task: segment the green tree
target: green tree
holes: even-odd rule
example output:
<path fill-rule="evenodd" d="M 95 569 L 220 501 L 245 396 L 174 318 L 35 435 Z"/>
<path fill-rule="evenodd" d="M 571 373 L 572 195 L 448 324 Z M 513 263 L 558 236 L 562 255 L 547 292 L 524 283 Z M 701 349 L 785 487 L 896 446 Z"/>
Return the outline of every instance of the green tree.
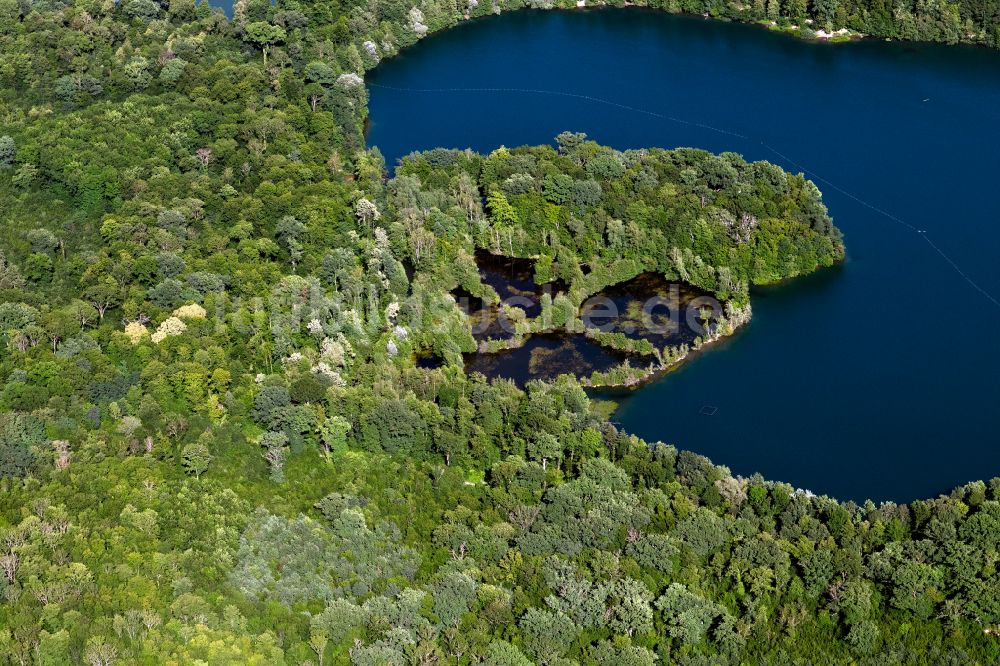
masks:
<path fill-rule="evenodd" d="M 505 195 L 500 190 L 492 190 L 487 198 L 487 207 L 494 222 L 500 225 L 515 225 L 518 221 L 517 213 L 513 206 L 509 203 Z"/>
<path fill-rule="evenodd" d="M 518 648 L 505 641 L 498 640 L 490 643 L 482 657 L 482 663 L 486 666 L 533 666 L 532 661 L 525 656 Z"/>
<path fill-rule="evenodd" d="M 209 448 L 203 437 L 198 440 L 185 446 L 182 450 L 181 456 L 183 466 L 188 473 L 193 474 L 198 478 L 207 470 L 213 458 Z"/>
<path fill-rule="evenodd" d="M 469 612 L 471 605 L 476 600 L 476 582 L 465 573 L 451 572 L 444 575 L 434 587 L 433 593 L 434 605 L 434 612 L 445 626 L 457 626 L 465 613 Z"/>
<path fill-rule="evenodd" d="M 255 44 L 262 49 L 264 64 L 267 64 L 268 51 L 272 45 L 283 42 L 286 38 L 286 33 L 284 28 L 262 21 L 258 21 L 248 24 L 245 28 L 245 34 L 248 41 Z"/>
<path fill-rule="evenodd" d="M 284 466 L 287 456 L 287 450 L 288 436 L 283 432 L 277 431 L 270 431 L 262 434 L 260 438 L 260 444 L 264 449 L 263 457 L 270 467 L 270 476 L 272 481 L 279 483 L 284 481 Z"/>
<path fill-rule="evenodd" d="M 519 626 L 525 639 L 525 648 L 530 656 L 540 663 L 551 663 L 564 655 L 580 631 L 569 618 L 561 614 L 530 608 L 520 621 Z"/>
<path fill-rule="evenodd" d="M 0 169 L 12 169 L 16 153 L 16 147 L 15 140 L 7 134 L 0 137 Z"/>
<path fill-rule="evenodd" d="M 669 636 L 678 640 L 681 644 L 692 645 L 701 641 L 720 612 L 717 606 L 710 601 L 689 591 L 684 585 L 673 582 L 656 602 L 656 606 L 660 611 Z"/>
<path fill-rule="evenodd" d="M 17 266 L 9 261 L 0 250 L 0 290 L 14 290 L 22 288 L 25 283 Z"/>
<path fill-rule="evenodd" d="M 347 435 L 352 427 L 349 421 L 339 415 L 333 415 L 326 418 L 320 426 L 320 439 L 327 454 L 333 453 L 338 454 L 342 452 L 346 448 L 347 442 Z"/>
<path fill-rule="evenodd" d="M 285 246 L 289 253 L 289 257 L 293 272 L 295 272 L 297 264 L 302 259 L 304 252 L 301 239 L 306 230 L 305 226 L 293 216 L 284 216 L 278 222 L 276 232 L 279 239 Z"/>

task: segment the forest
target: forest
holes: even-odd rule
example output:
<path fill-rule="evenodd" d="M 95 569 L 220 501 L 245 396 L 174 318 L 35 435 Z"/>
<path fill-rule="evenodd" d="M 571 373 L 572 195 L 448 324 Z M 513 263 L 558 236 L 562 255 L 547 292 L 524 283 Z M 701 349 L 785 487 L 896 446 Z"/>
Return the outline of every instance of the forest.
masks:
<path fill-rule="evenodd" d="M 458 287 L 489 299 L 473 262 L 476 249 L 536 259 L 536 281 L 571 285 L 550 311 L 568 321 L 583 295 L 651 270 L 745 306 L 750 286 L 793 277 L 840 261 L 845 247 L 814 183 L 770 164 L 691 149 L 615 151 L 568 131 L 549 146 L 500 148 L 487 155 L 444 149 L 409 156 L 390 178 L 379 150 L 365 146 L 365 70 L 432 31 L 515 4 L 239 2 L 232 19 L 193 0 L 0 1 L 0 661 L 6 664 L 486 664 L 490 665 L 989 664 L 1000 658 L 1000 479 L 971 482 L 947 494 L 906 504 L 840 502 L 758 476 L 741 477 L 701 456 L 619 431 L 573 375 L 523 386 L 464 372 L 461 358 L 476 349 L 467 318 L 450 293 Z M 871 34 L 996 44 L 995 6 L 917 2 L 664 6 L 683 11 L 807 13 Z M 420 368 L 414 358 L 425 350 L 443 357 L 441 368 Z"/>

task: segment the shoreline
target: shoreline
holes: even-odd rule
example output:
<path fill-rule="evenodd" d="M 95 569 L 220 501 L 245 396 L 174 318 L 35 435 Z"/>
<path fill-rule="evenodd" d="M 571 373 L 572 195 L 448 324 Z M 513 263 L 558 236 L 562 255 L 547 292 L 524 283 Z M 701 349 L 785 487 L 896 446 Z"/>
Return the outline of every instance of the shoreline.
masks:
<path fill-rule="evenodd" d="M 375 71 L 385 62 L 400 57 L 421 42 L 464 25 L 513 13 L 528 12 L 591 12 L 615 10 L 633 10 L 724 23 L 730 23 L 759 28 L 807 43 L 838 45 L 868 42 L 873 43 L 877 42 L 949 47 L 962 46 L 978 48 L 994 51 L 999 49 L 983 41 L 960 41 L 954 42 L 901 39 L 862 33 L 843 26 L 828 31 L 824 28 L 814 29 L 814 25 L 809 24 L 811 35 L 803 34 L 802 26 L 794 23 L 787 17 L 781 17 L 777 20 L 745 17 L 712 16 L 708 14 L 669 10 L 640 4 L 627 0 L 620 6 L 600 0 L 592 4 L 587 0 L 570 0 L 571 4 L 542 7 L 519 7 L 511 9 L 498 9 L 485 14 L 471 15 L 467 8 L 461 18 L 452 23 L 430 31 L 411 42 L 398 47 L 394 52 L 381 55 L 373 63 L 371 58 L 364 60 L 361 74 L 368 86 L 367 74 Z M 369 126 L 366 122 L 362 135 L 367 138 Z M 364 116 L 368 117 L 368 105 L 366 101 L 363 112 Z M 788 21 L 788 26 L 781 26 L 780 21 Z"/>
<path fill-rule="evenodd" d="M 750 324 L 752 317 L 752 306 L 748 303 L 745 308 L 739 311 L 740 315 L 736 324 L 725 319 L 725 325 L 697 345 L 683 345 L 677 349 L 686 348 L 679 355 L 658 366 L 652 364 L 646 368 L 642 374 L 633 378 L 629 381 L 613 383 L 592 383 L 591 379 L 586 377 L 577 377 L 578 381 L 584 388 L 599 391 L 618 391 L 630 393 L 640 388 L 658 380 L 678 369 L 696 354 L 705 352 L 718 345 L 727 341 Z M 721 331 L 728 327 L 728 332 Z"/>
<path fill-rule="evenodd" d="M 728 333 L 717 333 L 697 346 L 692 346 L 679 356 L 659 368 L 649 368 L 645 374 L 634 381 L 625 383 L 599 384 L 591 384 L 583 378 L 577 379 L 587 390 L 606 391 L 610 393 L 627 394 L 658 380 L 678 369 L 696 354 L 705 352 L 728 341 L 752 323 L 752 298 L 753 290 L 762 288 L 769 289 L 781 288 L 805 277 L 814 276 L 826 270 L 842 266 L 847 263 L 846 245 L 844 255 L 830 266 L 817 265 L 812 270 L 775 281 L 754 285 L 750 288 L 751 298 L 745 306 L 746 316 L 734 325 Z"/>
<path fill-rule="evenodd" d="M 529 331 L 522 335 L 516 334 L 509 339 L 483 340 L 478 342 L 475 354 L 496 355 L 521 348 L 535 335 L 563 334 L 568 336 L 581 335 L 604 349 L 628 355 L 622 363 L 605 372 L 593 372 L 589 376 L 571 373 L 579 384 L 586 389 L 605 390 L 618 389 L 632 391 L 665 376 L 682 365 L 696 353 L 706 351 L 731 338 L 752 321 L 752 307 L 749 302 L 744 306 L 733 310 L 735 321 L 723 317 L 718 323 L 717 329 L 705 339 L 698 338 L 693 344 L 684 343 L 675 347 L 654 350 L 652 354 L 633 352 L 602 343 L 592 334 L 593 330 L 584 326 L 581 331 L 570 327 L 550 327 Z M 607 376 L 625 367 L 633 368 L 637 374 L 622 382 L 593 383 L 593 376 Z M 631 366 L 628 361 L 633 357 L 637 360 L 650 356 L 654 356 L 654 362 L 644 367 L 639 365 Z M 496 346 L 490 350 L 491 342 Z"/>
<path fill-rule="evenodd" d="M 703 353 L 728 341 L 750 324 L 753 318 L 751 297 L 743 307 L 734 307 L 735 321 L 723 318 L 718 329 L 707 338 L 696 344 L 684 344 L 671 348 L 657 349 L 651 354 L 633 352 L 600 342 L 591 329 L 582 325 L 580 331 L 571 326 L 561 327 L 529 328 L 534 319 L 528 320 L 529 330 L 506 339 L 490 339 L 478 341 L 475 354 L 500 354 L 522 348 L 533 335 L 559 334 L 572 335 L 581 335 L 604 349 L 629 355 L 624 362 L 603 373 L 595 371 L 588 376 L 569 372 L 584 389 L 612 394 L 629 394 L 662 378 L 678 369 L 698 354 Z M 841 267 L 847 263 L 846 246 L 843 256 L 828 266 L 818 264 L 810 270 L 775 281 L 757 284 L 751 287 L 751 296 L 754 289 L 774 289 L 789 285 L 805 277 L 813 276 L 832 268 Z M 593 383 L 593 375 L 606 376 L 628 367 L 635 373 L 623 381 Z M 633 356 L 637 362 L 652 355 L 655 361 L 645 366 L 629 366 Z M 664 362 L 664 354 L 669 350 L 679 354 Z M 728 332 L 720 332 L 728 327 Z"/>

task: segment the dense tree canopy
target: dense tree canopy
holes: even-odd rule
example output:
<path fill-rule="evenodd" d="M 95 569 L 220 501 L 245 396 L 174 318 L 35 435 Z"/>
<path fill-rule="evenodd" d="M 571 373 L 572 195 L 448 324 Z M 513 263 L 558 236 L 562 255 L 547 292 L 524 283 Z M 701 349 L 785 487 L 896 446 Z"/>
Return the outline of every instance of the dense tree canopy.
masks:
<path fill-rule="evenodd" d="M 998 657 L 1000 481 L 970 483 L 945 496 L 908 505 L 842 503 L 757 477 L 741 478 L 699 456 L 619 432 L 571 375 L 523 386 L 464 373 L 462 357 L 478 344 L 451 293 L 460 288 L 487 302 L 495 296 L 476 270 L 476 249 L 535 259 L 537 282 L 565 285 L 546 306 L 555 320 L 570 321 L 584 296 L 649 270 L 702 288 L 737 308 L 747 304 L 749 285 L 793 277 L 840 260 L 844 248 L 813 183 L 768 164 L 691 149 L 616 151 L 567 132 L 552 146 L 497 150 L 487 155 L 440 149 L 407 158 L 390 181 L 380 153 L 364 146 L 365 70 L 432 31 L 523 2 L 237 2 L 233 20 L 190 0 L 0 2 L 0 601 L 0 662 L 15 664 L 623 664 L 994 663 Z M 989 2 L 684 2 L 661 7 L 745 19 L 816 16 L 820 23 L 879 35 L 995 43 L 997 14 Z M 415 357 L 428 352 L 443 360 L 439 368 L 420 367 Z"/>

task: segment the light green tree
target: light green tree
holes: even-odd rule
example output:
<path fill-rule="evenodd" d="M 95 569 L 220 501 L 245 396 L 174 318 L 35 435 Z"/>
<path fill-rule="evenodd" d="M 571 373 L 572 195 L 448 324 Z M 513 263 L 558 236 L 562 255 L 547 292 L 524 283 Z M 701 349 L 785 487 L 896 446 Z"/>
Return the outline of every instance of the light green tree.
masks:
<path fill-rule="evenodd" d="M 207 445 L 200 439 L 196 442 L 190 443 L 183 448 L 181 456 L 183 466 L 187 472 L 193 474 L 198 478 L 207 470 L 213 458 Z"/>
<path fill-rule="evenodd" d="M 334 415 L 327 418 L 321 425 L 319 429 L 320 438 L 327 454 L 342 452 L 346 447 L 348 433 L 352 427 L 351 423 L 339 415 Z"/>

